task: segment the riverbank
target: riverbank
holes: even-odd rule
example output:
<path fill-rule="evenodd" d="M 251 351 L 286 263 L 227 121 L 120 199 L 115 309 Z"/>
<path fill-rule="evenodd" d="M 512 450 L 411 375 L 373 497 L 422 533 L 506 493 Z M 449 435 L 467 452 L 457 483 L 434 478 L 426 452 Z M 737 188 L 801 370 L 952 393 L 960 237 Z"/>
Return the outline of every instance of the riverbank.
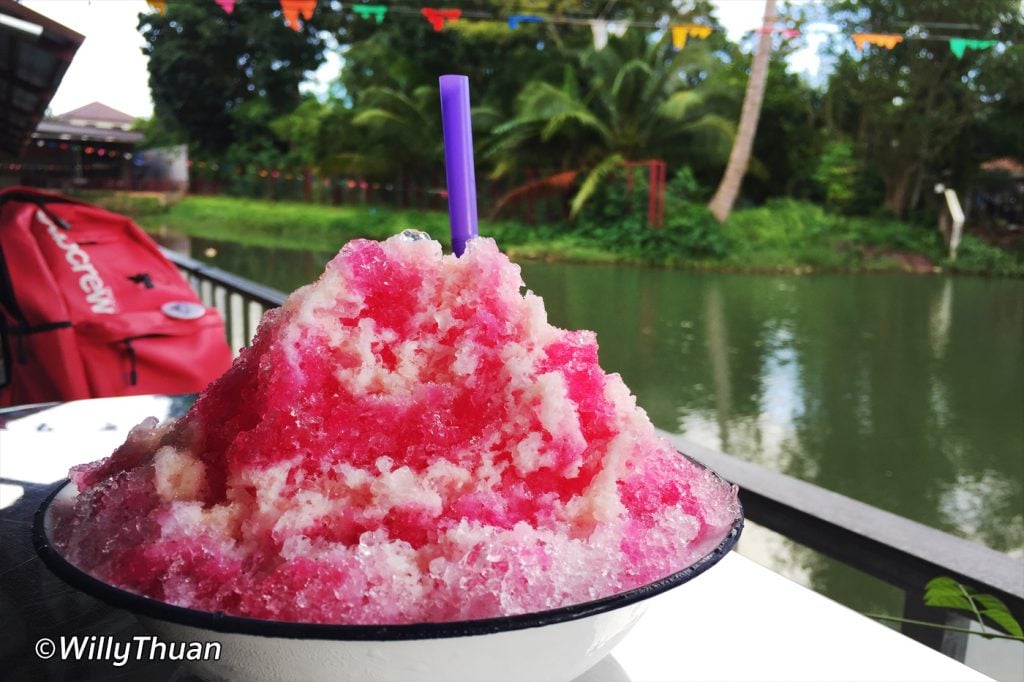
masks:
<path fill-rule="evenodd" d="M 676 221 L 663 231 L 633 228 L 635 235 L 624 229 L 589 230 L 565 224 L 532 225 L 506 220 L 482 220 L 481 233 L 492 236 L 512 258 L 562 262 L 634 264 L 716 271 L 808 274 L 821 271 L 879 272 L 896 271 L 923 273 L 950 271 L 976 274 L 1024 276 L 1024 254 L 993 247 L 972 235 L 965 235 L 956 264 L 946 261 L 934 232 L 894 220 L 832 217 L 814 205 L 784 201 L 756 208 L 736 211 L 724 227 L 703 227 L 705 239 L 713 239 L 716 247 L 710 254 L 687 252 L 687 221 Z M 115 211 L 125 213 L 149 231 L 172 230 L 190 236 L 268 247 L 332 251 L 353 238 L 385 238 L 409 227 L 425 231 L 448 245 L 448 216 L 445 212 L 392 209 L 350 205 L 341 207 L 225 197 L 189 196 L 170 202 L 164 196 L 117 193 L 87 193 L 82 198 Z"/>

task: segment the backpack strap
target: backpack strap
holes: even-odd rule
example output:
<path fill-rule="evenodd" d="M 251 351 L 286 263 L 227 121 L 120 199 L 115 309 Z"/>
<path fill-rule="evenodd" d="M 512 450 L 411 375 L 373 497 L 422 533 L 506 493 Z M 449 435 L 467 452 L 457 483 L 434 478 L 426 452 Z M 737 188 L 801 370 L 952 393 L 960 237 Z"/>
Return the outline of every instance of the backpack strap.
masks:
<path fill-rule="evenodd" d="M 46 205 L 51 204 L 89 205 L 84 202 L 67 196 L 17 188 L 13 188 L 5 191 L 0 191 L 0 209 L 6 202 L 16 201 L 35 205 L 47 215 L 56 225 L 65 230 L 70 230 L 71 226 L 67 221 L 53 213 Z"/>

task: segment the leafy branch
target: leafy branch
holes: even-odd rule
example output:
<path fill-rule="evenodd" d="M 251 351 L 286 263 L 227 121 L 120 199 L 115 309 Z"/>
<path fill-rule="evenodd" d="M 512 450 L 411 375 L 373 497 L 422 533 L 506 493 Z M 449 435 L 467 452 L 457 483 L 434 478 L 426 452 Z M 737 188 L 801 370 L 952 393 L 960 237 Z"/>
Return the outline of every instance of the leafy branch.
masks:
<path fill-rule="evenodd" d="M 960 610 L 969 613 L 981 627 L 981 632 L 963 628 L 917 620 L 879 614 L 865 614 L 874 619 L 930 627 L 947 631 L 978 635 L 991 639 L 1006 639 L 1024 642 L 1024 633 L 1021 626 L 1005 604 L 994 596 L 982 593 L 947 576 L 940 576 L 929 581 L 925 586 L 924 601 L 925 606 Z M 986 619 L 1000 628 L 1005 632 L 995 632 L 990 626 L 986 626 Z"/>

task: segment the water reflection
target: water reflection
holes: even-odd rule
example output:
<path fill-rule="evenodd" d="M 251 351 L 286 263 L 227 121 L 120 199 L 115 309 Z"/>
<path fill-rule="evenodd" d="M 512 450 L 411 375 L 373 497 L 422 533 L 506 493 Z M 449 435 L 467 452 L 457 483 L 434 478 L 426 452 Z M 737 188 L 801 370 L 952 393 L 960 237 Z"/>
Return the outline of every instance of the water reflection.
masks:
<path fill-rule="evenodd" d="M 545 298 L 551 321 L 561 327 L 597 330 L 602 365 L 621 374 L 657 426 L 879 507 L 1018 556 L 1024 556 L 1024 334 L 1024 280 L 920 277 L 894 275 L 789 277 L 700 274 L 633 268 L 558 265 L 523 262 L 526 285 Z M 313 280 L 333 254 L 274 250 L 197 240 L 190 245 L 195 258 L 210 246 L 217 249 L 215 265 L 286 291 Z M 850 569 L 781 541 L 765 541 L 776 565 L 846 603 L 874 606 L 892 601 L 890 594 L 850 575 Z"/>
<path fill-rule="evenodd" d="M 658 426 L 683 433 L 689 438 L 1006 552 L 1024 552 L 1024 493 L 1020 483 L 1024 478 L 1024 343 L 1024 283 L 1014 280 L 950 279 L 897 276 L 826 276 L 807 278 L 698 274 L 651 270 L 524 263 L 526 283 L 546 299 L 551 320 L 560 326 L 596 329 L 605 368 L 620 372 Z"/>

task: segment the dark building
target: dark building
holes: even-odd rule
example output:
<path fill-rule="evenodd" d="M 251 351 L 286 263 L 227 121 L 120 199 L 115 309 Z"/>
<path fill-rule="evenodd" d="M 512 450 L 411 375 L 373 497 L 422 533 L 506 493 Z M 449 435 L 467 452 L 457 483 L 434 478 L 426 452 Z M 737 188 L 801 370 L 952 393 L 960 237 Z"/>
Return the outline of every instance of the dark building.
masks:
<path fill-rule="evenodd" d="M 131 130 L 134 120 L 131 116 L 99 102 L 94 102 L 77 109 L 40 122 L 20 158 L 17 170 L 20 184 L 57 188 L 73 186 L 114 189 L 131 187 L 132 162 L 137 146 L 143 136 L 141 132 Z"/>

